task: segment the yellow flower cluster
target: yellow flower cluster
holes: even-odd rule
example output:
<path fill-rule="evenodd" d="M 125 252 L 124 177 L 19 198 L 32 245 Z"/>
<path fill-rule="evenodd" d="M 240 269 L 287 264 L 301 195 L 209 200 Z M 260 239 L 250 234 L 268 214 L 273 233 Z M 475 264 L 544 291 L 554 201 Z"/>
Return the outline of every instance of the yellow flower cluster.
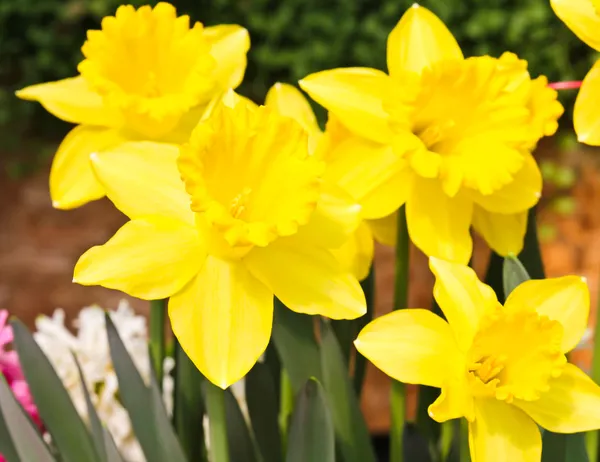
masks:
<path fill-rule="evenodd" d="M 59 118 L 77 124 L 60 145 L 49 176 L 53 206 L 69 210 L 106 195 L 130 220 L 105 244 L 85 251 L 75 267 L 74 282 L 85 285 L 101 285 L 147 300 L 168 298 L 172 329 L 186 353 L 208 379 L 224 389 L 245 375 L 265 350 L 271 335 L 274 296 L 295 312 L 349 320 L 366 314 L 366 302 L 359 281 L 366 277 L 372 264 L 375 240 L 388 245 L 396 242 L 397 211 L 404 206 L 411 241 L 428 256 L 436 279 L 434 294 L 447 320 L 427 310 L 407 309 L 377 319 L 362 330 L 354 345 L 378 367 L 397 380 L 441 388 L 441 395 L 428 411 L 437 422 L 465 416 L 468 421 L 473 461 L 540 461 L 542 440 L 536 423 L 551 431 L 568 433 L 600 428 L 600 388 L 564 357 L 578 343 L 588 322 L 589 296 L 585 282 L 574 276 L 519 285 L 502 307 L 492 289 L 479 281 L 467 264 L 472 254 L 471 226 L 499 255 L 516 255 L 522 250 L 528 211 L 541 197 L 542 179 L 532 152 L 542 137 L 554 134 L 563 109 L 545 77 L 531 78 L 525 62 L 512 53 L 465 58 L 453 35 L 433 13 L 417 4 L 407 11 L 388 37 L 387 72 L 357 67 L 322 71 L 305 77 L 299 86 L 328 111 L 329 119 L 323 132 L 301 91 L 287 84 L 275 84 L 259 106 L 233 91 L 243 80 L 250 43 L 246 29 L 235 25 L 204 26 L 176 13 L 172 5 L 160 2 L 154 8 L 123 6 L 102 21 L 101 29 L 89 31 L 77 77 L 28 87 L 16 93 L 23 99 L 35 100 Z M 600 50 L 600 17 L 591 0 L 552 0 L 556 13 L 587 43 Z M 600 76 L 596 65 L 585 80 L 575 111 L 575 125 L 581 141 L 600 145 L 600 118 L 595 105 Z"/>

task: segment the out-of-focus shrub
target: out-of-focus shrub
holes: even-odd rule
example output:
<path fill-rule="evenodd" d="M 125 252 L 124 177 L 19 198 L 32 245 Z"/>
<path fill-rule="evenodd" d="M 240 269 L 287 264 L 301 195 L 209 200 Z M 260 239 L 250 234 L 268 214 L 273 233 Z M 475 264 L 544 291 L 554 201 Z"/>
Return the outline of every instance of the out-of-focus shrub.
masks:
<path fill-rule="evenodd" d="M 173 0 L 179 10 L 208 25 L 227 22 L 242 24 L 250 30 L 252 41 L 248 71 L 241 92 L 261 101 L 269 87 L 274 81 L 295 82 L 308 73 L 327 68 L 357 65 L 385 69 L 385 43 L 388 34 L 404 11 L 412 4 L 410 0 Z M 66 77 L 74 74 L 81 55 L 79 49 L 85 38 L 85 29 L 98 27 L 101 16 L 114 12 L 120 0 L 1 0 L 0 5 L 0 125 L 3 150 L 9 148 L 8 142 L 15 138 L 21 146 L 24 134 L 35 136 L 62 135 L 67 127 L 53 119 L 35 104 L 18 101 L 13 94 L 14 90 L 28 84 Z M 533 74 L 546 73 L 551 80 L 582 78 L 593 61 L 593 53 L 573 35 L 554 15 L 547 0 L 422 0 L 422 4 L 436 12 L 454 33 L 468 55 L 488 53 L 498 55 L 505 50 L 514 51 L 528 60 Z M 133 0 L 134 5 L 148 2 Z"/>

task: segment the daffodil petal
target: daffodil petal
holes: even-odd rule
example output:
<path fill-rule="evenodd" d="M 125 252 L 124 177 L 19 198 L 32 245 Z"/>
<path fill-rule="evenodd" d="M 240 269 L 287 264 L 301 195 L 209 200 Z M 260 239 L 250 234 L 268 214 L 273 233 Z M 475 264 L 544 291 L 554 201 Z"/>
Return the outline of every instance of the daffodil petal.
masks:
<path fill-rule="evenodd" d="M 596 10 L 592 0 L 551 0 L 551 5 L 557 16 L 583 41 L 595 50 L 600 51 L 600 34 L 597 33 L 600 28 L 600 15 Z"/>
<path fill-rule="evenodd" d="M 380 243 L 390 246 L 394 246 L 397 242 L 398 222 L 398 211 L 382 218 L 373 220 L 367 220 L 367 222 L 375 239 Z"/>
<path fill-rule="evenodd" d="M 329 155 L 325 177 L 328 182 L 338 185 L 345 190 L 361 204 L 363 217 L 370 219 L 377 219 L 388 215 L 394 212 L 405 202 L 412 183 L 412 174 L 405 161 L 396 154 L 391 146 L 375 143 L 356 137 L 351 137 L 340 143 Z"/>
<path fill-rule="evenodd" d="M 439 18 L 429 10 L 415 3 L 402 17 L 399 22 L 389 35 L 387 46 L 387 62 L 390 75 L 396 77 L 407 71 L 417 73 L 421 73 L 423 69 L 443 60 L 463 60 L 463 55 L 461 49 L 453 35 Z"/>
<path fill-rule="evenodd" d="M 102 198 L 105 194 L 104 187 L 99 183 L 94 174 L 90 160 L 90 155 L 122 143 L 124 139 L 119 130 L 81 125 L 71 130 L 61 143 L 53 160 L 49 178 L 51 199 L 55 208 L 62 209 L 70 209 L 78 207 L 88 202 Z"/>
<path fill-rule="evenodd" d="M 105 188 L 108 196 L 118 209 L 132 219 L 152 215 L 158 215 L 173 218 L 194 225 L 194 214 L 190 207 L 190 198 L 186 191 L 178 169 L 176 161 L 179 154 L 179 148 L 173 145 L 150 142 L 129 142 L 92 156 L 93 169 Z"/>
<path fill-rule="evenodd" d="M 600 428 L 600 387 L 588 376 L 573 364 L 566 364 L 561 376 L 550 380 L 550 390 L 542 394 L 540 399 L 532 401 L 515 400 L 514 404 L 523 410 L 542 427 L 553 432 L 564 433 L 586 432 Z"/>
<path fill-rule="evenodd" d="M 465 194 L 459 194 L 452 199 L 443 192 L 440 181 L 420 178 L 416 178 L 406 204 L 407 224 L 410 237 L 413 243 L 423 251 L 426 255 L 466 264 L 469 260 L 472 252 L 472 239 L 469 230 L 472 218 L 473 203 Z"/>
<path fill-rule="evenodd" d="M 389 94 L 390 79 L 384 72 L 368 68 L 340 68 L 311 74 L 299 82 L 301 88 L 305 91 L 317 102 L 333 114 L 345 125 L 355 133 L 373 141 L 382 142 L 388 141 L 392 135 L 391 129 L 388 125 L 388 115 L 383 106 L 383 102 Z"/>
<path fill-rule="evenodd" d="M 362 222 L 350 238 L 340 247 L 331 250 L 335 257 L 341 262 L 344 267 L 349 268 L 352 273 L 359 281 L 363 280 L 367 277 L 373 261 L 374 253 L 374 245 L 373 236 L 366 222 Z"/>
<path fill-rule="evenodd" d="M 79 258 L 74 271 L 74 282 L 83 285 L 97 285 L 121 291 L 135 297 L 148 300 L 167 298 L 178 292 L 200 269 L 206 254 L 196 229 L 182 222 L 162 217 L 148 217 L 143 219 L 129 221 L 115 233 L 113 237 L 103 245 L 92 247 Z"/>
<path fill-rule="evenodd" d="M 265 105 L 275 107 L 284 115 L 295 119 L 312 135 L 321 133 L 316 117 L 309 102 L 297 88 L 291 85 L 282 83 L 275 83 L 269 90 L 265 99 Z"/>
<path fill-rule="evenodd" d="M 583 82 L 575 103 L 574 112 L 574 126 L 579 142 L 595 146 L 600 146 L 600 114 L 596 103 L 600 97 L 600 62 L 597 62 L 589 72 Z"/>
<path fill-rule="evenodd" d="M 467 382 L 464 378 L 464 374 L 457 374 L 457 376 L 450 380 L 442 386 L 440 396 L 429 406 L 428 411 L 429 416 L 436 421 L 440 423 L 465 416 L 469 421 L 473 421 L 474 417 L 474 401 L 469 389 Z"/>
<path fill-rule="evenodd" d="M 577 345 L 584 333 L 587 326 L 590 307 L 590 299 L 589 290 L 585 279 L 575 276 L 567 276 L 563 277 L 541 280 L 529 280 L 516 287 L 506 300 L 505 306 L 506 310 L 528 308 L 536 310 L 539 314 L 561 323 L 564 329 L 564 334 L 561 347 L 563 352 L 568 352 Z"/>
<path fill-rule="evenodd" d="M 362 329 L 354 343 L 358 351 L 389 376 L 401 382 L 441 387 L 449 377 L 454 376 L 464 361 L 456 343 L 450 325 L 440 317 L 425 309 L 401 309 L 378 318 Z"/>
<path fill-rule="evenodd" d="M 225 388 L 242 378 L 252 367 L 264 352 L 269 342 L 272 325 L 273 311 L 273 293 L 250 274 L 240 262 L 231 262 L 208 256 L 201 271 L 184 289 L 172 297 L 169 302 L 169 315 L 173 331 L 183 349 L 198 368 L 210 381 L 221 388 Z"/>
<path fill-rule="evenodd" d="M 527 154 L 523 166 L 514 176 L 513 181 L 490 195 L 484 195 L 477 191 L 473 190 L 468 190 L 475 203 L 490 212 L 506 214 L 512 214 L 525 211 L 536 205 L 541 196 L 542 186 L 542 178 L 541 173 L 533 156 Z"/>
<path fill-rule="evenodd" d="M 456 340 L 464 352 L 469 348 L 479 325 L 479 321 L 486 311 L 495 308 L 498 304 L 496 296 L 490 287 L 480 282 L 474 270 L 468 266 L 454 263 L 431 257 L 429 261 L 429 265 L 436 278 L 433 292 L 435 299 L 444 313 L 455 335 Z"/>
<path fill-rule="evenodd" d="M 317 205 L 308 223 L 299 229 L 297 236 L 310 242 L 330 249 L 338 248 L 344 244 L 356 230 L 361 220 L 361 206 L 342 189 L 334 185 L 324 183 Z"/>
<path fill-rule="evenodd" d="M 472 462 L 500 461 L 505 462 L 539 462 L 541 458 L 542 446 L 541 436 L 537 426 L 532 419 L 516 407 L 494 399 L 476 399 L 475 410 L 475 421 L 469 424 L 469 441 Z"/>
<path fill-rule="evenodd" d="M 522 212 L 514 214 L 500 214 L 489 212 L 476 205 L 473 214 L 473 227 L 486 241 L 492 250 L 502 256 L 517 255 L 522 251 L 528 218 L 528 212 Z"/>
<path fill-rule="evenodd" d="M 115 127 L 121 125 L 123 121 L 119 112 L 104 105 L 101 96 L 90 89 L 82 76 L 57 81 L 33 85 L 22 89 L 15 93 L 21 99 L 40 102 L 45 109 L 55 116 L 70 123 L 102 126 L 107 127 Z"/>
<path fill-rule="evenodd" d="M 264 248 L 256 247 L 245 257 L 244 261 L 253 275 L 267 286 L 291 310 L 312 315 L 318 314 L 335 319 L 352 319 L 362 316 L 366 311 L 366 303 L 364 294 L 357 280 L 328 250 L 314 246 L 303 245 L 303 241 L 291 237 L 278 239 Z"/>
<path fill-rule="evenodd" d="M 247 64 L 247 53 L 250 47 L 250 38 L 247 30 L 239 25 L 218 25 L 205 28 L 204 33 L 205 37 L 211 45 L 211 56 L 216 60 L 216 68 L 214 72 L 214 77 L 218 85 L 224 90 L 232 88 L 237 88 L 242 81 L 244 76 Z"/>

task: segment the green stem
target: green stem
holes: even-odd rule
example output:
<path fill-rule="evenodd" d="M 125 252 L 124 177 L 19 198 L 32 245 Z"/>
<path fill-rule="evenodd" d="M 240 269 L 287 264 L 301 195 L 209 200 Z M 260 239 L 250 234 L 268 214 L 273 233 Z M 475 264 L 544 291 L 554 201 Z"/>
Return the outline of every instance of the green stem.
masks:
<path fill-rule="evenodd" d="M 207 381 L 206 382 L 206 404 L 209 421 L 209 437 L 210 445 L 209 452 L 211 455 L 210 460 L 213 462 L 229 462 L 229 452 L 227 436 L 225 402 L 225 392 L 220 388 Z"/>
<path fill-rule="evenodd" d="M 398 223 L 396 249 L 396 269 L 394 291 L 394 309 L 400 309 L 407 308 L 408 300 L 409 264 L 409 239 L 406 218 L 405 205 L 398 210 Z M 404 458 L 403 449 L 403 435 L 405 420 L 406 400 L 404 384 L 393 380 L 391 395 L 391 428 L 390 432 L 391 450 L 391 462 L 402 462 Z"/>
<path fill-rule="evenodd" d="M 464 418 L 459 418 L 460 426 L 460 432 L 459 436 L 460 440 L 460 462 L 471 462 L 468 435 L 468 421 Z"/>
<path fill-rule="evenodd" d="M 165 324 L 167 304 L 167 299 L 161 300 L 154 300 L 150 302 L 150 319 L 149 323 L 150 337 L 150 351 L 152 358 L 152 362 L 157 382 L 162 390 L 163 368 L 163 364 L 166 352 L 165 339 Z"/>
<path fill-rule="evenodd" d="M 288 374 L 286 370 L 282 368 L 281 370 L 280 391 L 280 403 L 279 424 L 281 433 L 282 445 L 285 454 L 287 446 L 288 426 L 289 421 L 294 405 L 294 395 L 292 385 Z"/>
<path fill-rule="evenodd" d="M 592 378 L 596 384 L 600 384 L 600 299 L 599 297 L 596 307 L 596 319 L 594 327 L 593 352 L 591 374 Z M 590 460 L 600 462 L 600 431 L 593 432 L 590 432 L 588 440 L 591 444 L 590 451 Z"/>

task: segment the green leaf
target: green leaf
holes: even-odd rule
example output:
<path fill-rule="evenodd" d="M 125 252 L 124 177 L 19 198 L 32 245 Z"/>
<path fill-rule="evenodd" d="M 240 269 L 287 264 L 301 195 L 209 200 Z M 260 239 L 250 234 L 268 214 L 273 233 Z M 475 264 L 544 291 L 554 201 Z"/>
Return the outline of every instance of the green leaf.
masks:
<path fill-rule="evenodd" d="M 104 462 L 108 462 L 105 444 L 105 436 L 104 429 L 89 395 L 83 372 L 75 354 L 71 354 L 76 365 L 82 387 L 91 429 L 91 433 L 94 445 L 100 461 Z"/>
<path fill-rule="evenodd" d="M 335 462 L 335 434 L 331 414 L 326 402 L 323 389 L 316 379 L 310 379 L 300 391 L 296 400 L 296 405 L 293 413 L 288 440 L 288 450 L 285 462 L 305 462 L 309 461 L 330 462 Z"/>
<path fill-rule="evenodd" d="M 545 279 L 545 273 L 537 235 L 536 208 L 533 208 L 529 210 L 528 221 L 523 250 L 521 252 L 518 257 L 532 279 Z"/>
<path fill-rule="evenodd" d="M 29 417 L 22 408 L 15 398 L 4 377 L 0 374 L 0 412 L 4 421 L 7 425 L 7 429 L 18 456 L 5 451 L 4 442 L 0 444 L 5 455 L 10 462 L 15 462 L 19 461 L 26 462 L 56 462 L 35 426 Z"/>
<path fill-rule="evenodd" d="M 504 295 L 503 278 L 503 274 L 504 258 L 492 251 L 484 282 L 492 288 L 496 294 L 499 302 L 504 303 L 505 299 Z"/>
<path fill-rule="evenodd" d="M 262 462 L 281 462 L 283 458 L 278 420 L 278 407 L 277 394 L 269 366 L 258 362 L 248 374 L 245 379 L 245 392 L 248 411 L 254 435 L 262 457 Z"/>
<path fill-rule="evenodd" d="M 360 283 L 364 292 L 367 304 L 367 313 L 354 321 L 357 323 L 356 332 L 352 341 L 353 342 L 363 328 L 373 319 L 376 299 L 375 272 L 375 266 L 372 264 L 369 274 L 365 280 Z M 362 355 L 353 347 L 355 352 L 355 356 L 354 375 L 353 379 L 355 390 L 359 397 L 361 394 L 366 371 L 367 362 L 366 358 Z"/>
<path fill-rule="evenodd" d="M 229 462 L 258 462 L 256 451 L 250 431 L 237 401 L 230 389 L 224 391 L 225 397 L 226 426 L 229 452 Z"/>
<path fill-rule="evenodd" d="M 310 377 L 314 377 L 318 379 L 321 375 L 320 355 L 318 346 L 315 339 L 313 317 L 296 313 L 286 308 L 279 300 L 275 299 L 274 308 L 273 340 L 282 363 L 289 376 L 294 392 L 297 393 Z"/>
<path fill-rule="evenodd" d="M 589 462 L 589 458 L 587 452 L 585 440 L 585 433 L 565 434 L 559 434 L 545 431 L 543 436 L 542 455 L 542 462 Z"/>
<path fill-rule="evenodd" d="M 21 462 L 11 437 L 6 423 L 3 416 L 2 410 L 0 409 L 0 452 L 8 461 L 13 462 Z M 2 401 L 0 398 L 0 408 L 1 408 Z"/>
<path fill-rule="evenodd" d="M 503 289 L 506 299 L 512 291 L 518 286 L 524 282 L 531 279 L 527 271 L 520 261 L 515 257 L 505 257 L 503 265 Z"/>
<path fill-rule="evenodd" d="M 332 415 L 336 434 L 337 442 L 345 462 L 375 462 L 375 455 L 368 430 L 363 416 L 361 412 L 358 400 L 348 374 L 340 347 L 332 330 L 324 320 L 321 324 L 321 359 L 323 384 Z"/>
<path fill-rule="evenodd" d="M 135 434 L 140 444 L 148 462 L 163 462 L 167 459 L 171 462 L 182 462 L 186 460 L 181 449 L 178 444 L 160 397 L 160 392 L 152 373 L 150 387 L 146 386 L 138 370 L 126 349 L 108 312 L 105 317 L 110 353 L 119 384 L 119 394 L 122 402 L 129 414 Z"/>
<path fill-rule="evenodd" d="M 40 415 L 53 440 L 64 462 L 98 461 L 99 459 L 86 425 L 79 415 L 68 393 L 53 367 L 26 327 L 19 320 L 13 320 L 11 324 L 14 332 L 14 345 L 18 353 L 20 362 L 26 379 Z"/>
<path fill-rule="evenodd" d="M 162 384 L 163 372 L 163 364 L 166 353 L 165 340 L 165 323 L 168 299 L 162 299 L 160 300 L 154 300 L 150 301 L 149 334 L 149 346 L 153 370 L 159 382 L 159 388 Z"/>
<path fill-rule="evenodd" d="M 124 462 L 124 461 L 117 448 L 113 438 L 105 427 L 103 427 L 104 443 L 106 444 L 104 445 L 108 462 Z"/>
<path fill-rule="evenodd" d="M 209 423 L 209 439 L 210 437 L 209 459 L 213 462 L 230 462 L 227 422 L 225 399 L 225 391 L 210 382 L 206 380 L 203 385 L 206 406 Z"/>
<path fill-rule="evenodd" d="M 189 461 L 206 461 L 206 452 L 204 436 L 203 418 L 205 414 L 205 407 L 202 396 L 202 384 L 205 379 L 177 342 L 175 348 L 176 361 L 175 374 L 174 409 L 174 424 L 180 441 Z"/>

